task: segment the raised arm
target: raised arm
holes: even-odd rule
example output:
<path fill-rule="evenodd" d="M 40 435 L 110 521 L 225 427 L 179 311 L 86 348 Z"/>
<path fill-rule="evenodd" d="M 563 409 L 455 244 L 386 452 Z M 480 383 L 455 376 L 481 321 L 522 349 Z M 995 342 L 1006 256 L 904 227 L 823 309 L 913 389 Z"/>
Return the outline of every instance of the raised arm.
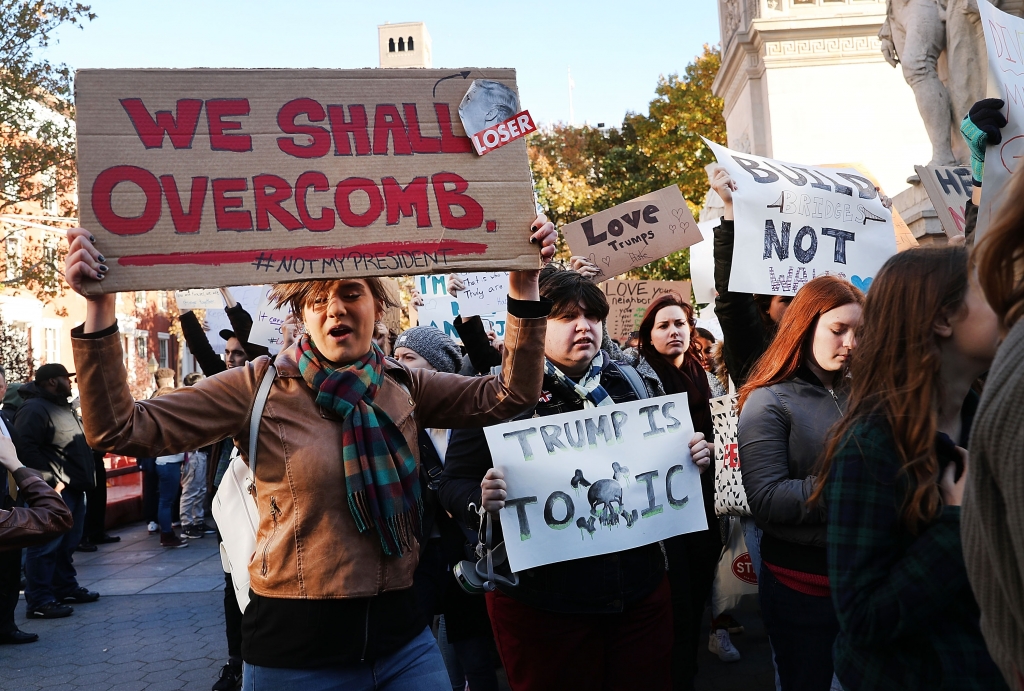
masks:
<path fill-rule="evenodd" d="M 203 328 L 194 312 L 190 310 L 180 314 L 179 320 L 184 338 L 189 350 L 196 359 L 204 375 L 209 377 L 224 371 L 227 367 L 223 360 L 213 349 Z"/>

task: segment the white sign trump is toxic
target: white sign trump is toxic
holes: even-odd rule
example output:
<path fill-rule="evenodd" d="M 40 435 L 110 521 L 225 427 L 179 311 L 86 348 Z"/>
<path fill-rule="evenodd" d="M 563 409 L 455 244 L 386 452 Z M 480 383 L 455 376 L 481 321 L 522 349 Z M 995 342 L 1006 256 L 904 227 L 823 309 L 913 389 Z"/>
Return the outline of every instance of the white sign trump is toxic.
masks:
<path fill-rule="evenodd" d="M 735 243 L 729 289 L 736 292 L 793 295 L 803 285 L 817 276 L 838 274 L 865 292 L 880 267 L 896 250 L 892 214 L 883 205 L 873 183 L 854 169 L 827 168 L 787 163 L 734 151 L 706 142 L 738 187 L 733 194 L 735 221 Z"/>
<path fill-rule="evenodd" d="M 694 434 L 685 393 L 512 422 L 483 429 L 495 466 L 504 473 L 509 493 L 500 517 L 511 570 L 520 571 L 545 564 L 622 551 L 677 535 L 707 529 L 698 467 L 691 460 L 688 443 Z"/>

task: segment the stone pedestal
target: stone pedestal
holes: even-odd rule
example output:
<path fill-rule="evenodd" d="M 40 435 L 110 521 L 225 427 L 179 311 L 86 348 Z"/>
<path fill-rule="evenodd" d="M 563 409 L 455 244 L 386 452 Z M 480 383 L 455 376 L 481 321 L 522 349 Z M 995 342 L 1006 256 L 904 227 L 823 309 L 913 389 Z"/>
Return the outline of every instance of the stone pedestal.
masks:
<path fill-rule="evenodd" d="M 933 205 L 923 185 L 918 181 L 893 197 L 893 206 L 900 214 L 921 246 L 942 245 L 947 244 L 947 237 L 941 226 Z"/>

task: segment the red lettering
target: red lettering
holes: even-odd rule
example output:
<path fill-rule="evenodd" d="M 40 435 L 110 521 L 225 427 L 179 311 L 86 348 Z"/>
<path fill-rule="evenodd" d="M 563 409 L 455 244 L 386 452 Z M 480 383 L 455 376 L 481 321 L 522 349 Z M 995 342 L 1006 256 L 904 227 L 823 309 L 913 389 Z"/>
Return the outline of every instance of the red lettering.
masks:
<path fill-rule="evenodd" d="M 368 131 L 368 122 L 365 107 L 357 104 L 349 106 L 350 119 L 345 118 L 343 105 L 328 105 L 327 109 L 335 147 L 335 156 L 352 155 L 349 134 L 354 141 L 356 149 L 356 155 L 371 155 L 371 149 Z"/>
<path fill-rule="evenodd" d="M 313 171 L 300 174 L 295 186 L 295 201 L 298 214 L 303 226 L 310 231 L 317 232 L 331 231 L 335 226 L 335 211 L 329 207 L 321 207 L 322 212 L 320 218 L 312 217 L 309 213 L 306 198 L 309 188 L 318 191 L 330 191 L 330 184 L 327 178 L 323 173 Z"/>
<path fill-rule="evenodd" d="M 248 116 L 250 111 L 248 99 L 213 99 L 206 101 L 206 107 L 211 149 L 221 151 L 246 152 L 252 150 L 252 141 L 250 135 L 235 134 L 227 134 L 226 132 L 242 129 L 242 123 L 222 118 L 234 116 Z M 214 186 L 216 190 L 216 181 Z"/>
<path fill-rule="evenodd" d="M 91 202 L 94 213 L 100 225 L 110 232 L 119 235 L 137 235 L 150 231 L 159 220 L 162 207 L 160 185 L 156 177 L 147 170 L 134 166 L 116 166 L 102 171 L 94 181 L 91 193 Z M 146 203 L 142 214 L 136 217 L 123 217 L 115 213 L 112 207 L 112 194 L 116 186 L 123 182 L 131 182 L 138 186 L 146 196 Z"/>
<path fill-rule="evenodd" d="M 460 176 L 454 173 L 438 173 L 432 176 L 431 181 L 438 207 L 442 227 L 447 229 L 460 230 L 473 229 L 481 226 L 484 214 L 481 205 L 471 197 L 464 194 L 468 188 L 468 182 Z M 452 212 L 452 207 L 460 207 L 464 213 L 460 216 L 455 216 Z M 446 189 L 448 184 L 454 185 L 453 189 Z"/>
<path fill-rule="evenodd" d="M 440 137 L 425 137 L 421 135 L 416 104 L 406 104 L 403 105 L 412 151 L 415 153 L 421 153 L 426 154 L 441 152 L 441 141 Z"/>
<path fill-rule="evenodd" d="M 325 121 L 326 115 L 323 106 L 313 99 L 307 98 L 298 98 L 287 103 L 279 110 L 277 121 L 279 129 L 286 134 L 311 136 L 312 141 L 308 144 L 298 144 L 293 137 L 281 137 L 277 139 L 278 147 L 286 154 L 299 158 L 316 158 L 324 156 L 329 152 L 331 144 L 331 133 L 325 128 L 312 125 L 301 125 L 294 122 L 299 115 L 306 115 L 310 123 Z"/>
<path fill-rule="evenodd" d="M 175 115 L 168 111 L 157 111 L 154 119 L 140 98 L 127 98 L 119 101 L 128 115 L 141 141 L 147 149 L 161 148 L 166 133 L 175 149 L 189 149 L 197 129 L 198 119 L 203 103 L 201 99 L 181 99 L 176 102 Z"/>
<path fill-rule="evenodd" d="M 248 180 L 244 178 L 223 178 L 212 180 L 212 192 L 217 230 L 249 231 L 253 230 L 252 217 L 251 212 L 246 210 L 238 210 L 243 204 L 243 199 L 239 197 L 227 197 L 227 193 L 248 191 Z"/>
<path fill-rule="evenodd" d="M 389 155 L 388 145 L 389 134 L 393 141 L 395 155 L 412 155 L 411 146 L 405 124 L 396 106 L 392 104 L 377 104 L 375 111 L 375 117 L 373 137 L 373 155 Z"/>
<path fill-rule="evenodd" d="M 442 153 L 469 153 L 474 151 L 472 143 L 468 137 L 455 135 L 452 128 L 452 120 L 448 104 L 444 103 L 435 103 L 434 106 L 441 134 L 441 149 Z"/>
<path fill-rule="evenodd" d="M 394 177 L 384 177 L 382 181 L 387 212 L 387 225 L 395 225 L 399 223 L 400 217 L 411 217 L 415 212 L 418 228 L 430 227 L 429 208 L 427 193 L 427 177 L 416 177 L 403 189 Z"/>
<path fill-rule="evenodd" d="M 184 212 L 175 180 L 172 174 L 159 177 L 167 201 L 175 232 L 180 234 L 195 233 L 199 231 L 208 182 L 208 177 L 192 177 L 188 213 Z"/>
<path fill-rule="evenodd" d="M 378 219 L 384 208 L 384 202 L 378 187 L 370 179 L 351 177 L 338 183 L 335 194 L 335 204 L 339 217 L 344 225 L 351 227 L 366 227 L 372 224 Z M 353 211 L 350 202 L 350 195 L 357 190 L 365 192 L 369 200 L 369 206 L 368 210 L 360 214 Z"/>
<path fill-rule="evenodd" d="M 262 174 L 253 177 L 253 186 L 255 198 L 256 222 L 256 230 L 270 230 L 269 216 L 272 216 L 288 230 L 292 231 L 302 228 L 302 223 L 288 211 L 281 207 L 281 203 L 291 198 L 292 192 L 290 184 L 278 175 Z"/>

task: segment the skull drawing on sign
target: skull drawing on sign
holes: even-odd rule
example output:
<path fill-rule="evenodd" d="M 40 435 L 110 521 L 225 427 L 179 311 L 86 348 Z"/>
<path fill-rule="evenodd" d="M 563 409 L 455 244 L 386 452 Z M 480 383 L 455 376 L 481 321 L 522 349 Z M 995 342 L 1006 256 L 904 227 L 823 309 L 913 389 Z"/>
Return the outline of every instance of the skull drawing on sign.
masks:
<path fill-rule="evenodd" d="M 580 486 L 589 487 L 587 498 L 591 508 L 590 519 L 578 518 L 577 525 L 580 529 L 588 531 L 592 535 L 596 532 L 595 521 L 608 528 L 619 525 L 620 516 L 630 529 L 639 518 L 637 510 L 627 511 L 623 504 L 623 489 L 618 480 L 628 478 L 628 469 L 616 463 L 613 466 L 613 479 L 602 479 L 592 484 L 586 480 L 581 470 L 577 469 L 569 484 L 577 491 Z"/>

